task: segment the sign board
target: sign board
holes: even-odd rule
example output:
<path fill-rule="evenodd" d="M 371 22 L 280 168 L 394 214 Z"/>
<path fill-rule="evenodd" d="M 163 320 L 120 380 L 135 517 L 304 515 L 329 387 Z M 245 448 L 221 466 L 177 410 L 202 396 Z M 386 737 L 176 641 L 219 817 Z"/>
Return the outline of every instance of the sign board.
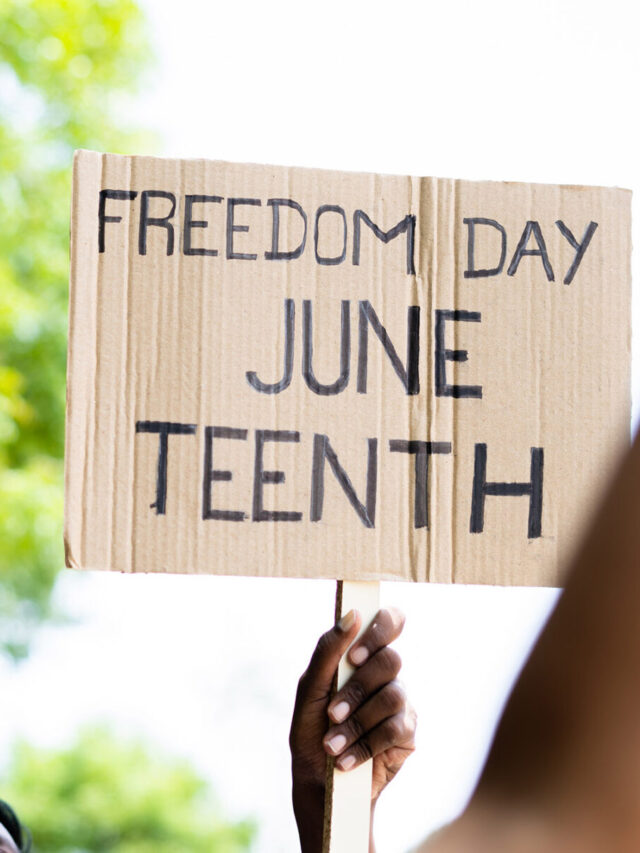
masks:
<path fill-rule="evenodd" d="M 616 450 L 628 438 L 630 346 L 630 193 L 626 190 L 373 175 L 206 161 L 128 157 L 81 151 L 75 157 L 73 194 L 66 470 L 65 545 L 69 567 L 112 570 L 557 586 L 563 556 Z"/>

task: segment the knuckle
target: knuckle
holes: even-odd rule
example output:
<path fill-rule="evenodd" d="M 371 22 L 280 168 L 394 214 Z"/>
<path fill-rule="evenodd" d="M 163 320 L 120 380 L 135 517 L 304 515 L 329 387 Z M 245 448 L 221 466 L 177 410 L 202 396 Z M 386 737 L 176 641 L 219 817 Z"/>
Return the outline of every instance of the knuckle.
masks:
<path fill-rule="evenodd" d="M 406 689 L 403 683 L 399 680 L 395 679 L 392 683 L 394 690 L 400 701 L 402 707 L 407 709 L 410 707 L 408 701 Z"/>
<path fill-rule="evenodd" d="M 417 716 L 414 710 L 412 713 L 406 716 L 407 736 L 407 741 L 411 748 L 415 750 L 415 739 L 417 728 Z"/>
<path fill-rule="evenodd" d="M 330 630 L 321 635 L 316 646 L 316 654 L 320 656 L 324 656 L 331 651 L 335 637 L 335 633 L 334 629 L 330 629 Z"/>
<path fill-rule="evenodd" d="M 367 691 L 361 682 L 356 680 L 349 683 L 345 689 L 345 696 L 350 705 L 357 707 L 361 705 L 366 700 L 368 695 Z"/>
<path fill-rule="evenodd" d="M 385 733 L 392 744 L 400 744 L 405 740 L 406 734 L 403 720 L 396 715 L 388 720 L 385 725 Z"/>
<path fill-rule="evenodd" d="M 363 762 L 373 757 L 373 752 L 370 744 L 367 738 L 362 738 L 352 747 L 351 751 L 356 757 L 359 762 Z"/>
<path fill-rule="evenodd" d="M 417 723 L 417 717 L 413 709 L 409 709 L 401 716 L 401 720 L 399 724 L 402 732 L 402 742 L 404 746 L 411 749 L 415 748 L 415 738 Z"/>
<path fill-rule="evenodd" d="M 365 733 L 364 727 L 357 714 L 353 714 L 344 725 L 347 731 L 347 735 L 350 736 L 351 740 L 356 741 Z"/>
<path fill-rule="evenodd" d="M 332 628 L 320 636 L 317 642 L 307 670 L 307 674 L 319 666 L 323 662 L 332 655 L 336 647 L 336 643 L 338 636 L 336 629 Z"/>
<path fill-rule="evenodd" d="M 390 674 L 393 679 L 399 673 L 402 665 L 402 661 L 398 652 L 394 649 L 386 646 L 379 654 L 381 658 L 381 663 L 385 671 Z"/>
<path fill-rule="evenodd" d="M 386 711 L 391 714 L 395 714 L 403 709 L 405 705 L 405 695 L 404 690 L 398 682 L 392 682 L 382 691 L 380 695 Z"/>

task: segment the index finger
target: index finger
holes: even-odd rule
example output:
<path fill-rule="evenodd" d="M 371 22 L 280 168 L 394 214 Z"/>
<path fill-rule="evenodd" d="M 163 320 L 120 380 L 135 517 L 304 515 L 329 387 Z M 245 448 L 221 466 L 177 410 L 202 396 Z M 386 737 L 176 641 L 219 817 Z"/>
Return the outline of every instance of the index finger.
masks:
<path fill-rule="evenodd" d="M 370 626 L 364 632 L 348 653 L 348 661 L 355 666 L 360 666 L 379 650 L 390 643 L 398 637 L 402 631 L 405 621 L 405 615 L 397 608 L 392 607 L 379 610 Z"/>

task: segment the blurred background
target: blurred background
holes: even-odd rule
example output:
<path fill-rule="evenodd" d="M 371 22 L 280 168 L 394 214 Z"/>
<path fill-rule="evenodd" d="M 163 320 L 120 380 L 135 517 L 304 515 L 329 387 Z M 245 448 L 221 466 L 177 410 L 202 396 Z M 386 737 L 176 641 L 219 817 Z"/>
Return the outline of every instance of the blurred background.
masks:
<path fill-rule="evenodd" d="M 34 831 L 38 853 L 181 851 L 287 853 L 298 848 L 291 807 L 287 736 L 296 683 L 319 634 L 333 622 L 333 582 L 78 574 L 62 570 L 62 462 L 64 427 L 70 168 L 74 148 L 465 178 L 639 187 L 637 93 L 639 75 L 635 13 L 628 2 L 583 0 L 403 2 L 225 2 L 146 0 L 3 0 L 0 5 L 0 794 L 11 802 Z M 462 809 L 476 779 L 502 703 L 557 595 L 557 591 L 383 584 L 383 600 L 407 611 L 407 628 L 398 645 L 404 659 L 404 679 L 419 716 L 418 750 L 380 803 L 377 826 L 380 853 L 400 853 Z M 634 340 L 634 378 L 639 374 Z"/>

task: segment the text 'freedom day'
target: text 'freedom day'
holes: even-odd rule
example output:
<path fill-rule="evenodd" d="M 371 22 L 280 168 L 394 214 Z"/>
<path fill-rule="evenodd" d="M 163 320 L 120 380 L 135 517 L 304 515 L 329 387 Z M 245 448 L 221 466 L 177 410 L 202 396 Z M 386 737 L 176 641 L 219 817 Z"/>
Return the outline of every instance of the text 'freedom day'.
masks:
<path fill-rule="evenodd" d="M 137 216 L 137 250 L 139 255 L 147 255 L 149 231 L 160 229 L 164 237 L 164 250 L 169 257 L 176 251 L 176 229 L 180 239 L 179 251 L 186 256 L 224 257 L 228 260 L 256 261 L 260 257 L 267 261 L 292 261 L 301 257 L 311 241 L 316 263 L 323 266 L 336 266 L 346 262 L 349 242 L 349 218 L 352 223 L 351 246 L 351 264 L 357 266 L 361 261 L 363 225 L 384 245 L 403 235 L 406 239 L 405 274 L 415 275 L 416 216 L 409 213 L 385 231 L 363 209 L 356 209 L 350 218 L 340 204 L 323 204 L 318 206 L 313 215 L 313 239 L 308 241 L 309 215 L 296 200 L 288 198 L 267 198 L 263 206 L 270 210 L 271 244 L 260 251 L 252 242 L 249 225 L 241 222 L 242 207 L 263 207 L 262 199 L 187 193 L 181 202 L 182 226 L 178 221 L 178 199 L 173 192 L 162 190 L 142 190 L 102 189 L 99 194 L 98 213 L 98 240 L 100 253 L 107 251 L 106 226 L 121 224 L 129 206 L 129 215 Z M 501 275 L 507 259 L 508 239 L 506 228 L 495 219 L 484 217 L 464 217 L 463 222 L 467 229 L 467 267 L 464 272 L 464 278 L 480 278 Z M 539 257 L 547 281 L 555 281 L 556 277 L 541 225 L 537 220 L 527 220 L 507 267 L 507 275 L 515 277 L 523 257 Z M 590 220 L 579 240 L 565 222 L 556 219 L 555 225 L 574 252 L 574 257 L 562 275 L 563 284 L 571 284 L 598 225 Z M 484 231 L 485 239 L 492 230 L 497 233 L 495 266 L 477 268 L 475 258 L 477 242 Z M 216 223 L 223 219 L 219 245 L 198 241 L 196 235 Z M 338 229 L 340 250 L 326 255 L 322 248 L 323 234 Z M 282 215 L 285 210 L 289 214 L 285 229 L 293 245 L 284 245 Z M 222 210 L 222 218 L 209 213 L 218 206 Z M 299 221 L 292 224 L 291 215 Z M 123 210 L 122 202 L 130 203 Z"/>

